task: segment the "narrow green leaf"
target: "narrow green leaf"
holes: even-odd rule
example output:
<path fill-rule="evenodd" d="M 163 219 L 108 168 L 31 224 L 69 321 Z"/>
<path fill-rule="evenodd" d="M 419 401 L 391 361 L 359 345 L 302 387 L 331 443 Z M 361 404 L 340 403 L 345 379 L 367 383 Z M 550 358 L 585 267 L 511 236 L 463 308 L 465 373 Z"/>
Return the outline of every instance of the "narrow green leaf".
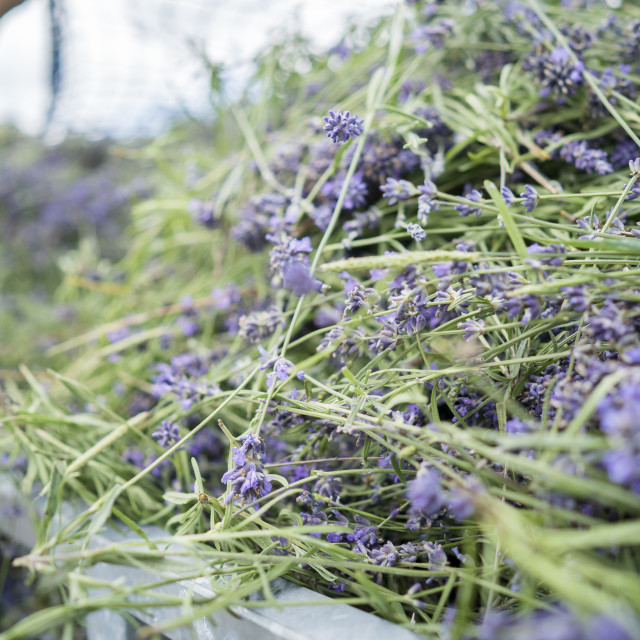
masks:
<path fill-rule="evenodd" d="M 514 247 L 520 258 L 524 260 L 529 257 L 524 240 L 508 206 L 500 194 L 495 184 L 485 179 L 484 186 L 498 209 L 504 223 L 508 235 Z"/>

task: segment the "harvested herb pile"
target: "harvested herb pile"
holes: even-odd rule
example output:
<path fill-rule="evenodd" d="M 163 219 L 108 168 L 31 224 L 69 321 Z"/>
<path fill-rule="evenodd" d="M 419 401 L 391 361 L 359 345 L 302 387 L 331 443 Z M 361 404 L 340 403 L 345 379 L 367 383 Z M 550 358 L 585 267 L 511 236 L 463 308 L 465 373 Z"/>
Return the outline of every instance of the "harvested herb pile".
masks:
<path fill-rule="evenodd" d="M 212 140 L 193 144 L 181 129 L 138 153 L 158 164 L 158 196 L 133 207 L 128 253 L 89 288 L 64 289 L 69 302 L 94 312 L 94 326 L 49 350 L 49 356 L 65 354 L 67 366 L 47 374 L 22 368 L 25 381 L 5 385 L 7 414 L 1 426 L 8 464 L 25 459 L 23 488 L 44 487 L 53 514 L 63 496 L 84 501 L 83 514 L 54 535 L 51 514 L 41 522 L 37 546 L 21 564 L 42 571 L 68 572 L 72 592 L 67 603 L 25 619 L 0 637 L 5 640 L 78 620 L 96 604 L 83 588 L 82 570 L 104 560 L 185 577 L 227 575 L 213 600 L 196 602 L 160 629 L 182 626 L 234 603 L 280 575 L 411 629 L 427 638 L 532 639 L 640 638 L 640 227 L 640 108 L 638 104 L 640 10 L 630 1 L 614 11 L 601 2 L 402 2 L 393 15 L 371 29 L 352 29 L 327 56 L 315 56 L 297 39 L 265 51 L 247 94 L 231 104 L 220 99 Z M 86 543 L 110 517 L 132 530 L 151 522 L 167 527 L 166 539 L 191 551 L 176 564 L 142 539 L 87 551 Z M 136 607 L 135 594 L 113 587 L 100 607 Z"/>

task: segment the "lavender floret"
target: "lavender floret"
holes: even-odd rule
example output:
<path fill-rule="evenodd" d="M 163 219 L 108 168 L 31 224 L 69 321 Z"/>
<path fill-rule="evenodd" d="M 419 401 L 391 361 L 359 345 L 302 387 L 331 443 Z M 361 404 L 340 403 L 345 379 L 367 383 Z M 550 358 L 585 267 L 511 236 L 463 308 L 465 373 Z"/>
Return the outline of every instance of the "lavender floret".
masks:
<path fill-rule="evenodd" d="M 525 200 L 521 203 L 523 207 L 524 205 L 526 211 L 530 213 L 536 208 L 539 199 L 539 195 L 535 188 L 530 185 L 525 185 L 525 190 L 519 196 Z"/>
<path fill-rule="evenodd" d="M 416 193 L 416 189 L 413 184 L 405 180 L 398 180 L 394 178 L 388 178 L 386 184 L 379 186 L 384 198 L 388 199 L 388 204 L 391 205 L 395 204 L 399 201 L 407 199 Z"/>
<path fill-rule="evenodd" d="M 454 208 L 464 217 L 471 215 L 479 216 L 482 212 L 481 208 L 477 207 L 472 204 L 466 203 L 459 203 L 461 204 L 456 204 Z M 479 203 L 483 200 L 480 191 L 474 189 L 463 197 L 472 202 Z"/>
<path fill-rule="evenodd" d="M 294 367 L 293 363 L 285 358 L 276 356 L 270 356 L 266 350 L 260 345 L 257 346 L 260 353 L 260 360 L 264 362 L 259 369 L 262 370 L 272 367 L 273 371 L 267 374 L 267 387 L 271 387 L 273 384 L 276 378 L 283 381 L 287 381 Z"/>
<path fill-rule="evenodd" d="M 469 341 L 485 333 L 486 329 L 485 323 L 483 319 L 476 320 L 471 318 L 457 325 L 466 331 L 463 336 L 465 341 Z"/>
<path fill-rule="evenodd" d="M 500 191 L 502 197 L 507 205 L 509 206 L 513 204 L 515 200 L 515 196 L 511 190 L 507 186 L 503 186 Z"/>

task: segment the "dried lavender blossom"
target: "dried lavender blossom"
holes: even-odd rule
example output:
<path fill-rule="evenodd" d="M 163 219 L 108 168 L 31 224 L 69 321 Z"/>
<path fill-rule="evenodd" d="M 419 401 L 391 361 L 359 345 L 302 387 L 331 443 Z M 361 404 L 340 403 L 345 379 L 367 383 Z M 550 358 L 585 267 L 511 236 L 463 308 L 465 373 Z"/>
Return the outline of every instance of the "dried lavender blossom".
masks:
<path fill-rule="evenodd" d="M 344 142 L 350 139 L 358 136 L 362 133 L 364 121 L 358 118 L 355 114 L 352 116 L 349 111 L 342 112 L 341 110 L 334 111 L 330 109 L 329 115 L 324 117 L 325 124 L 323 128 L 327 133 L 327 137 L 331 138 L 334 143 L 340 142 Z"/>
<path fill-rule="evenodd" d="M 254 502 L 267 494 L 271 491 L 272 485 L 263 467 L 266 456 L 266 448 L 263 438 L 250 433 L 239 438 L 241 446 L 232 448 L 232 460 L 235 465 L 220 478 L 223 483 L 231 482 L 231 490 L 226 499 L 226 503 L 235 500 L 240 500 L 242 504 Z"/>

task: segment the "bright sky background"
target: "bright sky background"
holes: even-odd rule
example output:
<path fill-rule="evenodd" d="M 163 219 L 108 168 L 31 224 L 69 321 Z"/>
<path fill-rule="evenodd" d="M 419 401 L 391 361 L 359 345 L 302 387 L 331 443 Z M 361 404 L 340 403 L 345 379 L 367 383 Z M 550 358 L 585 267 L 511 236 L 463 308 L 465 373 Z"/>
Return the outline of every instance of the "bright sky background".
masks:
<path fill-rule="evenodd" d="M 206 104 L 208 78 L 194 53 L 194 46 L 204 48 L 210 59 L 234 66 L 247 61 L 265 45 L 274 29 L 298 23 L 319 49 L 336 45 L 350 21 L 366 21 L 393 10 L 394 0 L 370 0 L 352 3 L 334 0 L 62 0 L 66 18 L 63 56 L 63 89 L 59 98 L 53 136 L 61 135 L 68 129 L 95 135 L 107 134 L 128 136 L 160 130 L 169 113 L 181 107 L 192 113 L 198 113 Z M 0 122 L 10 121 L 29 133 L 40 134 L 43 129 L 49 104 L 49 82 L 51 46 L 47 0 L 28 0 L 25 4 L 13 10 L 0 21 Z M 240 66 L 234 73 L 236 81 L 244 76 Z"/>

